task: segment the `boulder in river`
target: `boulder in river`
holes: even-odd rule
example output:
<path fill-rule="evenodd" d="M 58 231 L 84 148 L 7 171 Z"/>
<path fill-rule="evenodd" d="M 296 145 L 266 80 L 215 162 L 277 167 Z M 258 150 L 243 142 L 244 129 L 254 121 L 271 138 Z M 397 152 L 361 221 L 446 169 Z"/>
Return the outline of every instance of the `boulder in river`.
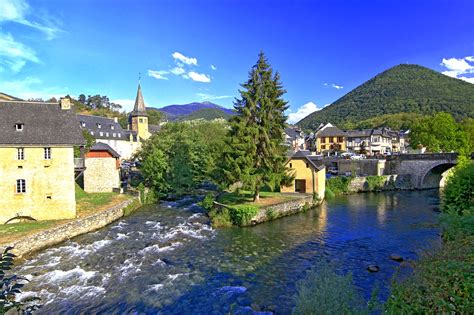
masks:
<path fill-rule="evenodd" d="M 405 259 L 401 256 L 396 254 L 391 254 L 390 257 L 390 259 L 398 262 L 401 262 Z"/>
<path fill-rule="evenodd" d="M 367 267 L 367 270 L 372 273 L 377 272 L 380 270 L 380 267 L 376 265 L 371 265 Z"/>

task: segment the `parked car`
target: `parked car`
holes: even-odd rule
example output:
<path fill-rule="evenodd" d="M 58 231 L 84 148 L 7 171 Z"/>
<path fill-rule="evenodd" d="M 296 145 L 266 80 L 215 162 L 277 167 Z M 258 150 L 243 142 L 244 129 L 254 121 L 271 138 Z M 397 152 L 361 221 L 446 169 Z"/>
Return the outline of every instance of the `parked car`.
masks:
<path fill-rule="evenodd" d="M 364 155 L 357 155 L 355 154 L 350 157 L 352 160 L 360 160 L 364 158 L 362 156 Z"/>

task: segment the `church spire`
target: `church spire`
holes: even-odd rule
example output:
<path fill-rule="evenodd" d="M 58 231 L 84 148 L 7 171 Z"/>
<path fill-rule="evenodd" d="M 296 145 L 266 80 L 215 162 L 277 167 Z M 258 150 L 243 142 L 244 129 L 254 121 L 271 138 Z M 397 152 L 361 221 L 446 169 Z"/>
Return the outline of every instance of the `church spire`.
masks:
<path fill-rule="evenodd" d="M 140 78 L 136 97 L 134 108 L 132 114 L 137 115 L 141 115 L 146 116 L 146 108 L 141 89 Z"/>

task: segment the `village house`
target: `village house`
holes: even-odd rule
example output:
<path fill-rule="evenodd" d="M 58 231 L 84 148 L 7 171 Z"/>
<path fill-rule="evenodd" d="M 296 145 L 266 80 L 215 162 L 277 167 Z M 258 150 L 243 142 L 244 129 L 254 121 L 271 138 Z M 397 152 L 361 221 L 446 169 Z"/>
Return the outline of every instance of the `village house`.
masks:
<path fill-rule="evenodd" d="M 326 123 L 328 124 L 321 125 L 317 130 L 314 135 L 314 139 L 315 143 L 314 147 L 317 153 L 329 154 L 346 150 L 346 136 L 345 132 L 334 126 L 330 123 Z"/>
<path fill-rule="evenodd" d="M 288 159 L 286 165 L 294 174 L 295 178 L 291 185 L 281 187 L 281 193 L 298 193 L 315 194 L 323 200 L 325 192 L 325 186 L 326 174 L 325 167 L 317 157 L 310 155 L 309 151 L 298 151 Z"/>
<path fill-rule="evenodd" d="M 81 127 L 85 129 L 99 142 L 105 143 L 120 155 L 121 159 L 130 160 L 141 146 L 142 141 L 146 140 L 154 133 L 158 132 L 159 125 L 148 125 L 148 118 L 140 84 L 139 83 L 133 111 L 129 114 L 129 120 L 128 129 L 124 129 L 118 122 L 117 118 L 110 118 L 87 115 L 78 115 L 78 117 Z"/>
<path fill-rule="evenodd" d="M 285 144 L 289 147 L 291 151 L 295 152 L 301 150 L 305 150 L 305 137 L 303 131 L 298 127 L 292 126 L 288 126 L 285 130 L 284 134 L 285 140 Z"/>
<path fill-rule="evenodd" d="M 85 155 L 84 189 L 84 191 L 91 193 L 104 192 L 111 192 L 115 189 L 120 189 L 120 163 L 119 161 L 120 155 L 107 144 L 99 142 L 90 148 L 90 149 Z"/>
<path fill-rule="evenodd" d="M 0 101 L 0 223 L 13 222 L 17 218 L 31 218 L 37 220 L 47 220 L 68 219 L 76 217 L 74 153 L 74 146 L 84 146 L 84 140 L 76 116 L 71 108 L 69 99 L 65 98 L 58 103 L 30 102 L 14 100 Z"/>
<path fill-rule="evenodd" d="M 388 128 L 378 128 L 374 129 L 370 129 L 352 130 L 346 131 L 347 139 L 347 150 L 358 153 L 370 155 L 383 154 L 390 154 L 392 151 L 392 140 L 393 132 Z"/>

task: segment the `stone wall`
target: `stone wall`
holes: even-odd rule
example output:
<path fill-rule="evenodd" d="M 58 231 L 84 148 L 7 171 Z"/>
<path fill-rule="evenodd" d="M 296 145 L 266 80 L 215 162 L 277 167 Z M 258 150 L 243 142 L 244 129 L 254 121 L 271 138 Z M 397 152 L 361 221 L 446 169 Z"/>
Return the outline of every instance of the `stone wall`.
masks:
<path fill-rule="evenodd" d="M 385 160 L 372 159 L 350 160 L 341 159 L 337 161 L 338 167 L 338 175 L 344 175 L 348 173 L 352 174 L 354 171 L 357 175 L 368 176 L 383 175 L 385 172 Z"/>
<path fill-rule="evenodd" d="M 261 207 L 258 213 L 255 217 L 251 219 L 249 225 L 253 225 L 261 223 L 300 212 L 306 207 L 313 207 L 317 206 L 323 202 L 320 200 L 314 201 L 312 195 L 305 194 L 303 197 L 296 199 L 269 206 Z M 302 196 L 299 193 L 298 196 Z"/>
<path fill-rule="evenodd" d="M 408 173 L 404 175 L 389 175 L 377 176 L 383 179 L 381 186 L 374 189 L 370 189 L 369 183 L 366 177 L 359 177 L 353 178 L 348 187 L 349 193 L 366 192 L 372 191 L 403 190 L 411 190 L 415 188 L 412 182 L 411 177 Z"/>
<path fill-rule="evenodd" d="M 114 188 L 120 188 L 120 171 L 117 167 L 115 158 L 96 157 L 98 158 L 85 158 L 85 165 L 86 169 L 83 176 L 84 180 L 84 191 L 89 193 L 108 192 L 112 192 Z"/>
<path fill-rule="evenodd" d="M 130 199 L 105 210 L 87 217 L 78 219 L 26 237 L 20 239 L 7 244 L 0 244 L 0 251 L 3 251 L 6 247 L 10 246 L 14 248 L 12 252 L 20 257 L 50 246 L 55 245 L 79 235 L 87 233 L 101 228 L 124 216 L 123 209 L 133 202 L 135 199 Z"/>

